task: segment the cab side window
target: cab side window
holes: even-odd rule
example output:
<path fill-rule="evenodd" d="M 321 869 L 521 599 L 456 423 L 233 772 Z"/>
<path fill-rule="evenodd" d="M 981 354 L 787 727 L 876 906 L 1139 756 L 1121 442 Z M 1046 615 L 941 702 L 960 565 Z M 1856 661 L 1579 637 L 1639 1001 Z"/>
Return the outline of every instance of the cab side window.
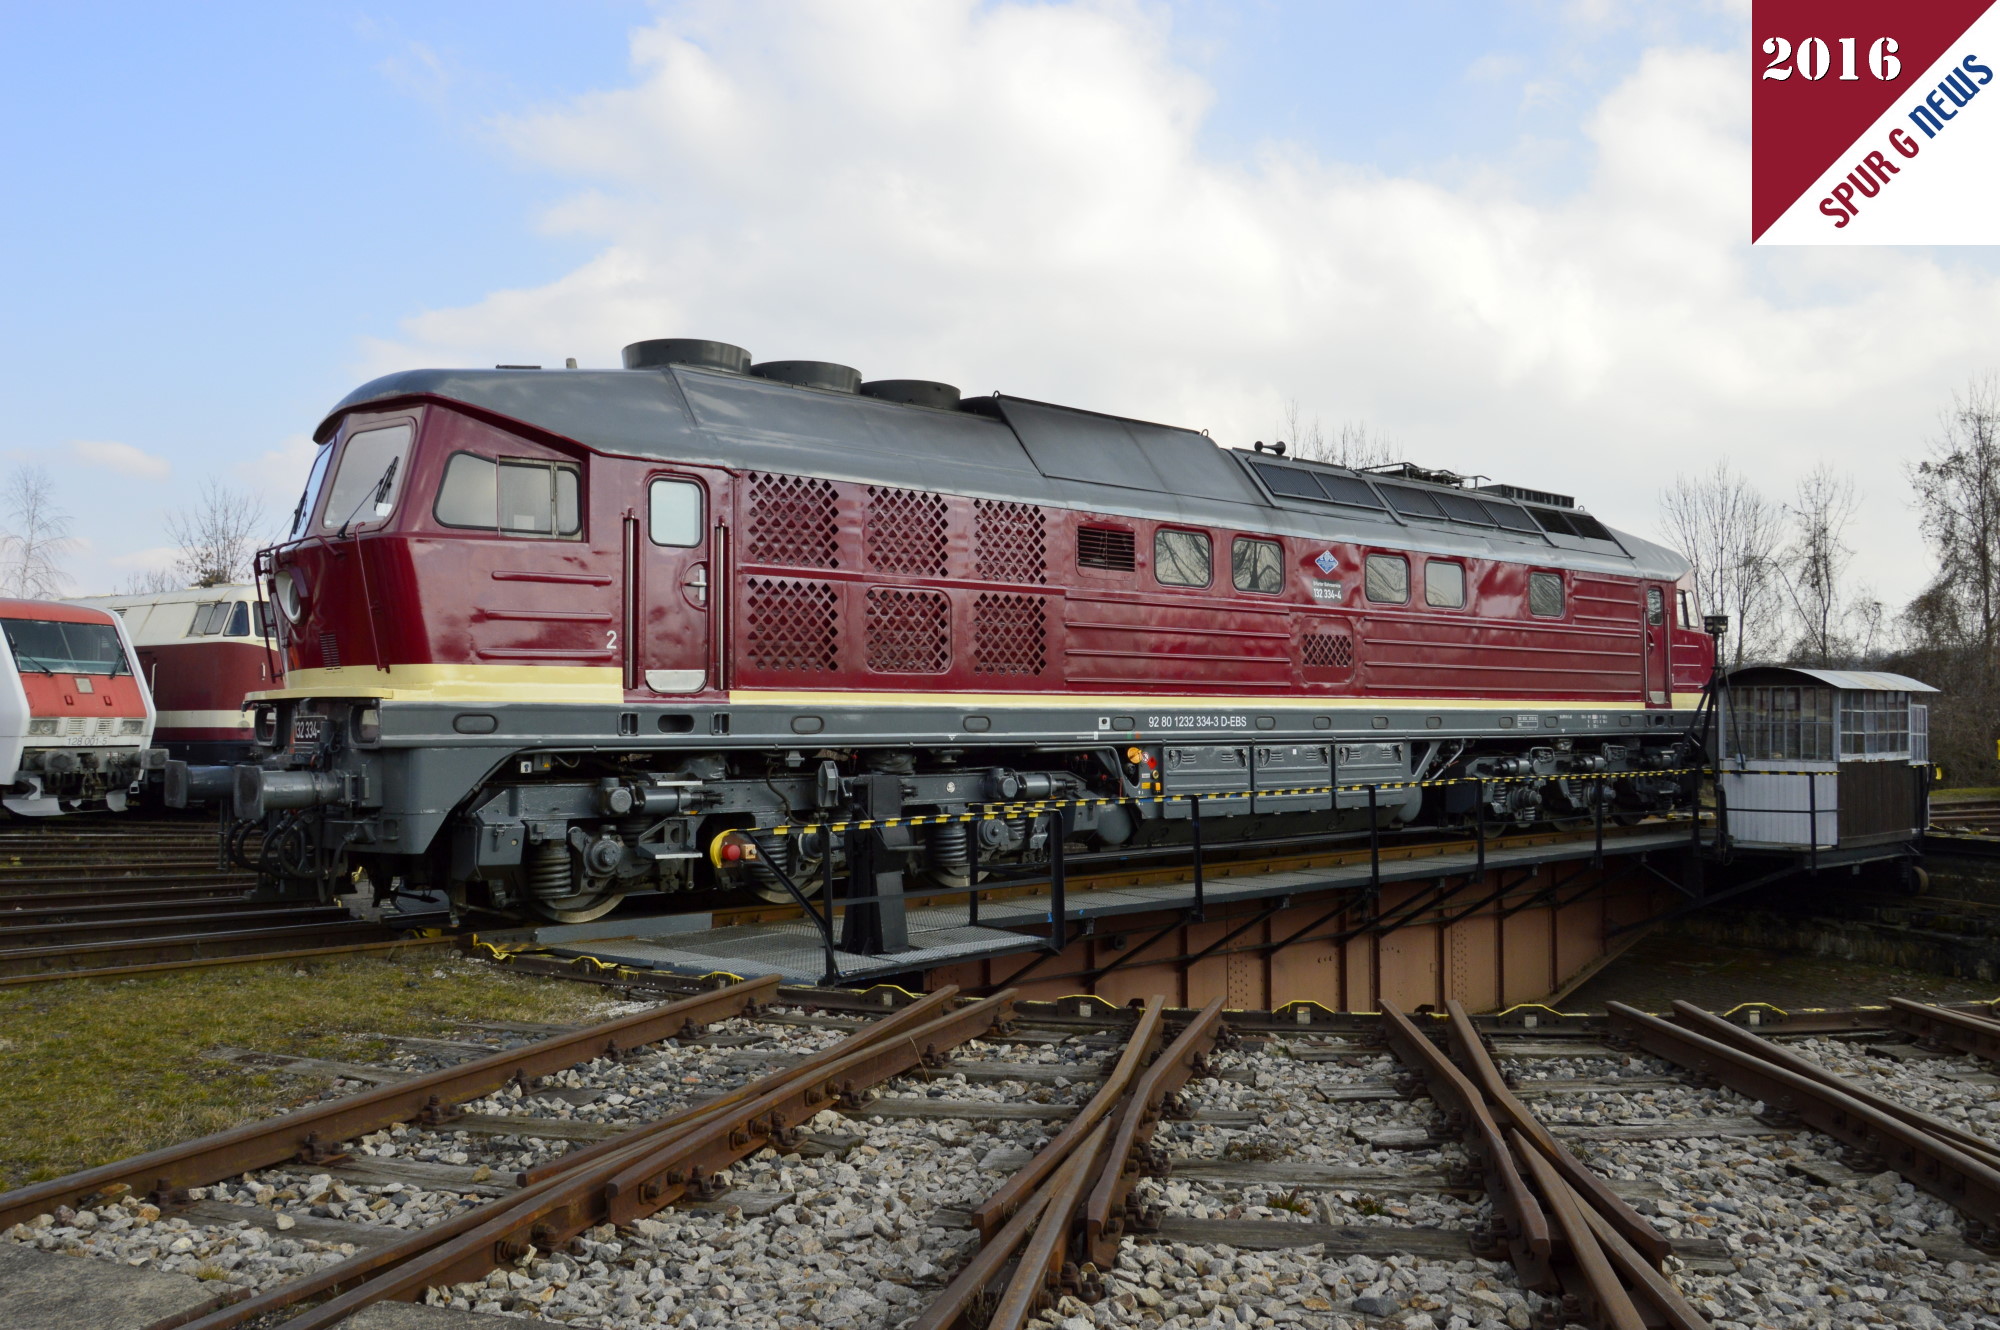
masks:
<path fill-rule="evenodd" d="M 494 531 L 507 536 L 574 538 L 580 536 L 580 480 L 576 467 L 521 459 L 492 459 L 469 453 L 456 453 L 449 459 L 433 512 L 441 525 Z"/>
<path fill-rule="evenodd" d="M 1237 590 L 1265 594 L 1277 594 L 1283 591 L 1283 566 L 1282 548 L 1277 542 L 1237 536 L 1232 545 L 1233 583 Z"/>
<path fill-rule="evenodd" d="M 1206 533 L 1160 527 L 1155 534 L 1154 563 L 1156 580 L 1164 585 L 1192 587 L 1207 587 L 1212 579 L 1212 546 Z"/>
<path fill-rule="evenodd" d="M 1645 593 L 1646 619 L 1649 626 L 1662 626 L 1665 621 L 1664 593 L 1658 588 L 1647 588 Z"/>

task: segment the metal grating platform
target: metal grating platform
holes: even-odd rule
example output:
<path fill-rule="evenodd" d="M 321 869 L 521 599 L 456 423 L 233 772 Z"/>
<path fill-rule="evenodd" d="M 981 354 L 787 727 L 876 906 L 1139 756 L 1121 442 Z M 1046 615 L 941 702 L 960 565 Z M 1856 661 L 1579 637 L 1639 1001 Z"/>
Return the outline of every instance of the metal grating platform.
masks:
<path fill-rule="evenodd" d="M 540 938 L 556 956 L 588 956 L 633 967 L 709 973 L 721 970 L 747 978 L 775 972 L 794 982 L 817 983 L 823 978 L 827 959 L 814 924 L 802 920 L 691 931 L 647 920 L 646 936 L 580 938 L 552 928 Z M 945 964 L 1040 949 L 1050 918 L 1051 894 L 1046 889 L 1004 899 L 981 899 L 978 924 L 968 924 L 966 899 L 909 908 L 907 927 L 913 950 L 878 957 L 835 952 L 840 981 L 862 980 Z M 1207 877 L 1203 894 L 1206 906 L 1368 887 L 1372 877 L 1366 862 L 1332 868 Z M 1069 891 L 1065 917 L 1078 921 L 1191 907 L 1195 896 L 1191 880 L 1156 885 Z M 1380 880 L 1388 884 L 1469 874 L 1479 865 L 1475 852 L 1442 852 L 1381 860 Z M 1488 870 L 1590 859 L 1596 848 L 1589 838 L 1550 844 L 1489 847 L 1485 863 Z M 1690 838 L 1685 828 L 1644 828 L 1605 835 L 1606 858 L 1687 848 Z"/>

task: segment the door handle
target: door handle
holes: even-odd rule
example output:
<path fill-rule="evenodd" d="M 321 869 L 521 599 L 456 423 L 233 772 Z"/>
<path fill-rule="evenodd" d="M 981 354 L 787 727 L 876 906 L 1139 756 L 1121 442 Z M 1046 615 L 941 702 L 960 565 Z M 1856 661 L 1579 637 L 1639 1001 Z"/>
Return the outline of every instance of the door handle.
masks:
<path fill-rule="evenodd" d="M 682 585 L 692 603 L 706 607 L 708 592 L 708 577 L 705 563 L 696 563 L 689 568 L 683 580 Z"/>

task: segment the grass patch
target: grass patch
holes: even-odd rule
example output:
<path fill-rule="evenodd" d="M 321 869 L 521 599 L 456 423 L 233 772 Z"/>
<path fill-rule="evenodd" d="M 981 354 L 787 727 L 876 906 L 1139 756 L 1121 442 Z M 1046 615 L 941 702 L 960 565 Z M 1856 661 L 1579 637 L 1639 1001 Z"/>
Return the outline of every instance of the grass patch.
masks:
<path fill-rule="evenodd" d="M 202 1055 L 217 1046 L 363 1062 L 382 1047 L 370 1034 L 450 1037 L 454 1019 L 573 1023 L 588 1020 L 601 995 L 579 985 L 518 975 L 486 963 L 434 952 L 395 958 L 363 956 L 237 965 L 124 979 L 62 981 L 0 989 L 0 1190 L 112 1161 L 297 1107 L 316 1098 L 330 1081 L 209 1060 Z"/>
<path fill-rule="evenodd" d="M 1989 799 L 2000 797 L 2000 787 L 1961 787 L 1948 789 L 1934 789 L 1931 793 L 1932 803 L 1946 803 L 1963 800 Z"/>

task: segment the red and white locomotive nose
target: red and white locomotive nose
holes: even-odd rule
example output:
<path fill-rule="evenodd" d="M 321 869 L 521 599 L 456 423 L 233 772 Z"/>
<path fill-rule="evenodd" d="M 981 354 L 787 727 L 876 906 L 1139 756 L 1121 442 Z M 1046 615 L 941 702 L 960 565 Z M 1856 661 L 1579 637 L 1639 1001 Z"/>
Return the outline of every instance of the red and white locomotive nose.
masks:
<path fill-rule="evenodd" d="M 132 646 L 117 616 L 96 608 L 46 601 L 0 600 L 0 787 L 0 804 L 19 816 L 44 816 L 93 808 L 123 809 L 129 787 L 164 755 L 149 748 L 156 715 L 147 687 L 135 670 Z"/>

